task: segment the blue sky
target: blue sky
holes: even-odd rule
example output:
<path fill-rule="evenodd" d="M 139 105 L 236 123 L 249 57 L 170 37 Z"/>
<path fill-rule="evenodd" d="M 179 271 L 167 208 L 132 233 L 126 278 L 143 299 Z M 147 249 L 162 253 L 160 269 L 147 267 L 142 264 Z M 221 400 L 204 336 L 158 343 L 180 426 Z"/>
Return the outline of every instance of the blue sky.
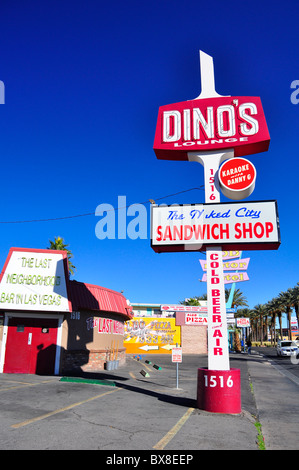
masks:
<path fill-rule="evenodd" d="M 261 97 L 271 139 L 269 151 L 248 157 L 257 169 L 256 189 L 248 200 L 278 199 L 282 243 L 277 251 L 244 251 L 243 256 L 251 258 L 248 271 L 250 281 L 237 284 L 246 296 L 250 306 L 266 302 L 297 283 L 299 258 L 297 244 L 299 226 L 298 205 L 299 106 L 291 103 L 291 81 L 299 80 L 298 53 L 298 7 L 294 1 L 211 2 L 164 0 L 157 1 L 45 0 L 2 0 L 0 7 L 0 79 L 5 83 L 5 105 L 0 106 L 1 203 L 0 220 L 0 263 L 2 267 L 11 246 L 45 248 L 55 236 L 62 236 L 74 254 L 75 279 L 122 291 L 131 302 L 176 303 L 185 298 L 205 293 L 206 285 L 197 281 L 203 276 L 199 261 L 205 256 L 195 252 L 156 254 L 150 247 L 150 240 L 99 240 L 94 233 L 99 217 L 95 216 L 96 207 L 104 202 L 117 208 L 118 196 L 126 196 L 127 205 L 161 197 L 201 186 L 203 182 L 203 168 L 195 163 L 158 160 L 152 150 L 158 109 L 162 105 L 193 99 L 200 94 L 199 49 L 214 57 L 216 92 L 225 95 Z M 168 204 L 204 202 L 204 190 L 193 190 L 160 201 Z M 53 219 L 87 213 L 92 215 L 61 220 L 25 223 L 1 223 L 39 219 Z M 150 203 L 146 203 L 149 234 Z M 223 195 L 221 201 L 228 201 Z"/>

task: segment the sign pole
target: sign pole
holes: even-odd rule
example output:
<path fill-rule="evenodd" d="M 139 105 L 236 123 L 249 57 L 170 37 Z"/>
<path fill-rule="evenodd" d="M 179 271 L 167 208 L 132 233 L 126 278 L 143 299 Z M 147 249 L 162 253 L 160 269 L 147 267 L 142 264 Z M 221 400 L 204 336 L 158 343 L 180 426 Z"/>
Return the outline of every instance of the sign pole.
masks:
<path fill-rule="evenodd" d="M 178 366 L 179 362 L 182 362 L 182 347 L 180 347 L 179 348 L 178 343 L 176 343 L 176 347 L 172 348 L 172 362 L 175 362 L 176 364 L 176 389 L 180 388 L 179 387 L 179 380 L 178 378 L 179 370 Z"/>
<path fill-rule="evenodd" d="M 240 369 L 230 369 L 225 296 L 225 290 L 223 272 L 222 246 L 214 246 L 206 248 L 207 270 L 208 328 L 208 369 L 198 368 L 197 401 L 198 408 L 213 412 L 237 414 L 241 412 L 241 392 Z M 220 202 L 220 191 L 218 177 L 219 166 L 224 161 L 234 157 L 234 149 L 206 153 L 198 152 L 188 152 L 189 161 L 200 162 L 204 167 L 205 195 L 205 204 Z"/>
<path fill-rule="evenodd" d="M 204 206 L 215 203 L 207 214 L 205 207 L 196 205 L 191 210 L 185 206 L 172 210 L 152 207 L 151 220 L 151 246 L 157 252 L 184 251 L 191 247 L 197 251 L 206 251 L 207 259 L 208 335 L 208 369 L 198 369 L 198 380 L 197 403 L 198 407 L 207 411 L 223 413 L 241 413 L 240 382 L 240 369 L 230 369 L 227 335 L 227 327 L 222 248 L 223 244 L 239 249 L 243 244 L 247 243 L 247 249 L 255 249 L 255 244 L 259 244 L 259 249 L 277 249 L 280 244 L 279 222 L 277 214 L 276 201 L 261 202 L 255 203 L 263 208 L 253 212 L 246 207 L 226 206 L 226 213 L 220 206 L 220 190 L 231 199 L 239 200 L 248 196 L 253 191 L 255 183 L 255 170 L 250 161 L 240 158 L 247 155 L 267 151 L 270 143 L 270 138 L 261 102 L 259 97 L 221 96 L 215 90 L 213 58 L 200 51 L 201 94 L 195 99 L 163 106 L 159 108 L 154 144 L 154 150 L 158 159 L 200 162 L 204 166 L 205 198 Z M 261 217 L 258 221 L 242 219 Z"/>
<path fill-rule="evenodd" d="M 212 370 L 230 370 L 227 330 L 225 291 L 223 273 L 222 248 L 220 245 L 216 247 L 208 247 L 206 251 L 207 261 L 207 289 L 208 311 L 208 368 Z M 217 175 L 220 164 L 227 159 L 233 158 L 234 152 L 231 148 L 225 151 L 205 153 L 201 152 L 188 152 L 189 161 L 201 163 L 204 167 L 205 191 L 205 203 L 215 203 L 220 202 L 220 193 Z"/>
<path fill-rule="evenodd" d="M 192 162 L 197 162 L 202 164 L 204 168 L 204 172 L 205 200 L 206 203 L 215 203 L 220 202 L 220 190 L 217 175 L 218 170 L 221 163 L 226 160 L 234 157 L 234 149 L 226 149 L 228 150 L 216 151 L 210 151 L 209 153 L 203 152 L 188 152 L 188 160 Z"/>
<path fill-rule="evenodd" d="M 223 273 L 222 246 L 212 246 L 206 248 L 207 262 L 207 288 L 208 310 L 208 369 L 199 368 L 197 372 L 197 407 L 214 413 L 225 413 L 236 414 L 241 413 L 241 378 L 240 369 L 230 369 L 227 327 L 225 293 Z M 220 202 L 220 194 L 218 178 L 219 166 L 223 161 L 233 157 L 235 152 L 231 149 L 220 152 L 202 153 L 188 152 L 188 160 L 198 162 L 204 166 L 205 186 L 205 203 L 210 204 Z"/>

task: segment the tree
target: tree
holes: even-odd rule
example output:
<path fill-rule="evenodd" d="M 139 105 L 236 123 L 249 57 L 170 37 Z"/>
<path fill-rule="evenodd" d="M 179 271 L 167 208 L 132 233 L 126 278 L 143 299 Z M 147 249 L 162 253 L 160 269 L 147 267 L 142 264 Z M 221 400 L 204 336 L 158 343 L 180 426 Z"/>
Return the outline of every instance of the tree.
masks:
<path fill-rule="evenodd" d="M 276 315 L 278 316 L 279 322 L 280 336 L 281 340 L 283 338 L 282 325 L 282 315 L 283 309 L 280 301 L 277 296 L 271 301 L 273 301 L 275 310 L 276 310 Z"/>
<path fill-rule="evenodd" d="M 275 297 L 268 302 L 268 310 L 271 315 L 272 315 L 271 322 L 274 328 L 274 341 L 276 344 L 276 318 L 278 318 L 279 322 L 280 336 L 282 339 L 282 316 L 283 308 L 281 302 L 278 298 L 279 297 Z"/>
<path fill-rule="evenodd" d="M 232 306 L 233 307 L 239 307 L 244 306 L 248 307 L 247 300 L 243 293 L 239 289 L 235 289 L 233 297 Z M 183 305 L 191 305 L 196 306 L 200 305 L 200 301 L 207 300 L 207 294 L 203 294 L 203 295 L 190 298 L 183 301 L 178 302 Z M 227 303 L 229 297 L 230 291 L 230 289 L 225 289 L 225 299 Z"/>
<path fill-rule="evenodd" d="M 254 314 L 258 317 L 259 317 L 260 322 L 259 325 L 260 331 L 260 335 L 259 333 L 260 339 L 261 345 L 262 345 L 264 337 L 264 316 L 266 313 L 266 308 L 264 304 L 256 304 L 258 305 L 254 306 Z"/>
<path fill-rule="evenodd" d="M 298 327 L 299 325 L 299 283 L 297 283 L 297 285 L 293 288 L 292 289 L 293 305 L 295 309 L 297 321 Z"/>
<path fill-rule="evenodd" d="M 245 317 L 250 318 L 251 316 L 252 310 L 249 308 L 241 308 L 240 310 L 239 308 L 235 314 L 235 317 L 241 318 L 239 317 Z"/>
<path fill-rule="evenodd" d="M 240 353 L 242 350 L 242 348 L 240 338 L 240 330 L 236 328 L 235 327 L 234 334 L 234 348 L 236 352 Z"/>
<path fill-rule="evenodd" d="M 273 345 L 273 341 L 275 346 L 276 340 L 276 315 L 277 313 L 275 308 L 275 304 L 273 300 L 272 301 L 268 301 L 268 302 L 266 305 L 266 309 L 271 319 L 270 321 L 271 335 L 271 345 Z"/>
<path fill-rule="evenodd" d="M 49 239 L 50 245 L 47 249 L 55 250 L 59 250 L 66 251 L 67 253 L 68 261 L 69 273 L 73 275 L 76 268 L 71 261 L 71 258 L 73 258 L 73 254 L 67 247 L 70 245 L 66 245 L 63 238 L 58 236 L 59 237 L 55 237 L 55 241 L 54 242 L 50 240 Z"/>
<path fill-rule="evenodd" d="M 259 316 L 255 310 L 251 309 L 250 312 L 250 316 L 251 332 L 252 340 L 253 338 L 256 342 L 258 339 L 258 322 Z"/>
<path fill-rule="evenodd" d="M 288 290 L 279 294 L 278 299 L 279 300 L 284 312 L 286 312 L 288 321 L 288 335 L 290 340 L 292 339 L 291 328 L 291 313 L 293 305 L 293 298 L 292 294 L 291 289 L 288 289 Z"/>
<path fill-rule="evenodd" d="M 207 300 L 207 296 L 208 295 L 204 294 L 201 296 L 196 296 L 192 298 L 189 298 L 179 302 L 181 305 L 198 306 L 200 305 L 200 301 L 205 301 Z"/>
<path fill-rule="evenodd" d="M 240 289 L 236 288 L 233 295 L 232 308 L 237 307 L 237 308 L 242 306 L 247 307 L 248 307 L 247 300 L 246 298 Z M 225 289 L 226 301 L 227 301 L 229 297 L 230 291 L 229 289 Z"/>

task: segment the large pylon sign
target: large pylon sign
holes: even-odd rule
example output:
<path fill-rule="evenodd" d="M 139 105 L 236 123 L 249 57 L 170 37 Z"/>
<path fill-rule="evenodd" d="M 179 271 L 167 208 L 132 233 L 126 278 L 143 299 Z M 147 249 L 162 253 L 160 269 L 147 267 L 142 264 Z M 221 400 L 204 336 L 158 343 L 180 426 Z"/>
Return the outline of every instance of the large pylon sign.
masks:
<path fill-rule="evenodd" d="M 201 163 L 204 168 L 205 194 L 205 204 L 188 207 L 152 207 L 151 231 L 152 247 L 156 252 L 171 251 L 206 251 L 207 263 L 208 337 L 208 371 L 198 369 L 198 406 L 209 411 L 229 413 L 237 413 L 241 411 L 240 385 L 240 370 L 230 369 L 227 332 L 226 309 L 222 254 L 222 244 L 226 250 L 246 249 L 246 245 L 252 249 L 277 249 L 280 244 L 279 224 L 276 201 L 249 203 L 247 210 L 244 204 L 220 204 L 220 193 L 221 187 L 228 198 L 239 200 L 250 195 L 254 188 L 256 175 L 250 171 L 248 160 L 240 161 L 223 172 L 220 186 L 218 175 L 221 164 L 228 160 L 268 150 L 270 138 L 260 98 L 256 97 L 220 96 L 215 89 L 213 58 L 200 50 L 201 92 L 197 99 L 163 106 L 159 108 L 154 144 L 154 150 L 157 158 L 171 160 L 185 160 Z M 255 243 L 248 243 L 248 233 L 254 234 L 255 229 Z M 251 221 L 238 217 L 246 214 L 253 217 Z M 251 184 L 246 184 L 246 178 L 252 179 Z M 266 211 L 266 207 L 272 210 L 272 214 Z M 202 218 L 195 222 L 196 215 Z"/>
<path fill-rule="evenodd" d="M 222 96 L 215 92 L 213 58 L 200 51 L 200 59 L 202 92 L 196 99 L 163 106 L 159 108 L 154 144 L 154 148 L 157 158 L 171 160 L 188 160 L 188 153 L 193 150 L 202 152 L 223 150 L 233 148 L 235 158 L 268 150 L 270 138 L 261 102 L 259 97 Z"/>

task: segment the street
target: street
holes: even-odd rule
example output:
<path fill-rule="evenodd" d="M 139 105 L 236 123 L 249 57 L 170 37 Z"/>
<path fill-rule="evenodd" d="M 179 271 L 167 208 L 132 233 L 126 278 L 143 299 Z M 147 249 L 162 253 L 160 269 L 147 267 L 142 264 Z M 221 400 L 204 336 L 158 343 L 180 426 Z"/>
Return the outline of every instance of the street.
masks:
<path fill-rule="evenodd" d="M 262 347 L 253 349 L 264 356 L 270 360 L 272 364 L 282 371 L 285 375 L 294 380 L 298 379 L 298 385 L 299 383 L 299 360 L 294 357 L 290 358 L 291 357 L 285 357 L 277 356 L 276 348 L 272 347 Z"/>
<path fill-rule="evenodd" d="M 138 451 L 147 451 L 152 455 L 178 453 L 184 457 L 186 465 L 193 462 L 187 455 L 192 455 L 197 462 L 199 450 L 258 450 L 256 422 L 261 421 L 267 449 L 298 449 L 296 429 L 299 415 L 298 400 L 298 385 L 276 368 L 283 368 L 286 373 L 298 379 L 298 365 L 292 365 L 288 359 L 277 359 L 269 348 L 261 348 L 265 357 L 255 350 L 251 356 L 244 354 L 230 354 L 230 366 L 241 370 L 242 413 L 238 415 L 211 413 L 198 409 L 196 405 L 197 389 L 197 367 L 207 367 L 207 357 L 203 355 L 185 355 L 178 368 L 178 388 L 177 386 L 176 365 L 172 363 L 170 355 L 143 355 L 140 359 L 129 355 L 125 366 L 113 371 L 104 371 L 79 377 L 42 376 L 25 374 L 0 374 L 0 450 L 101 450 L 99 457 L 101 463 L 115 463 L 115 459 L 124 455 L 139 457 Z"/>
<path fill-rule="evenodd" d="M 108 450 L 151 450 L 151 451 L 226 448 L 239 449 L 244 448 L 244 442 L 239 440 L 240 432 L 244 435 L 247 449 L 256 449 L 254 421 L 248 418 L 256 412 L 247 376 L 247 362 L 233 357 L 232 366 L 241 368 L 243 404 L 244 414 L 236 416 L 224 415 L 220 417 L 196 409 L 197 379 L 197 368 L 207 366 L 207 356 L 185 356 L 179 367 L 178 388 L 176 388 L 176 365 L 171 363 L 171 355 L 143 356 L 141 361 L 128 356 L 126 366 L 112 372 L 104 371 L 88 377 L 102 380 L 103 385 L 89 382 L 62 382 L 59 377 L 12 374 L 0 374 L 0 448 L 5 449 Z M 141 371 L 146 372 L 147 376 L 142 376 Z M 150 363 L 144 361 L 150 359 Z"/>

